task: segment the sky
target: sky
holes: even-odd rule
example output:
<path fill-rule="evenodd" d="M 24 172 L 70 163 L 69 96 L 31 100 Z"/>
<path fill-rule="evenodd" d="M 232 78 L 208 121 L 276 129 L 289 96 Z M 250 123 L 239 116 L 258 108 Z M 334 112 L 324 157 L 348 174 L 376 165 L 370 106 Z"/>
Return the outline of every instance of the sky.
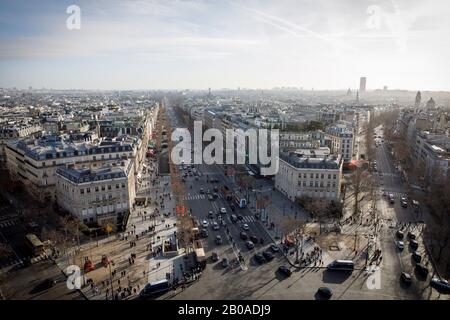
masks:
<path fill-rule="evenodd" d="M 69 1 L 64 0 L 46 1 L 0 0 L 0 87 L 71 89 L 173 89 L 268 88 L 286 86 L 319 90 L 354 89 L 358 87 L 361 75 L 367 77 L 367 89 L 379 89 L 386 85 L 391 89 L 426 90 L 450 90 L 450 0 L 290 0 L 266 1 L 189 0 Z M 80 29 L 67 29 L 67 21 L 72 15 L 66 11 L 71 4 L 80 7 Z"/>

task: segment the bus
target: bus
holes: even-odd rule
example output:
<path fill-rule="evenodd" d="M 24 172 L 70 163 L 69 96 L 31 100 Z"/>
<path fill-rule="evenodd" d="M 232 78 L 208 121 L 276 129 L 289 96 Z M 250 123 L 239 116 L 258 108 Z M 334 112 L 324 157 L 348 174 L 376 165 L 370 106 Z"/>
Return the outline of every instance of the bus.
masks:
<path fill-rule="evenodd" d="M 246 198 L 239 192 L 235 191 L 233 195 L 233 199 L 236 204 L 239 208 L 245 208 L 247 204 Z"/>
<path fill-rule="evenodd" d="M 195 260 L 198 266 L 202 268 L 200 269 L 205 269 L 206 267 L 206 257 L 203 246 L 201 240 L 195 240 L 193 243 L 194 252 L 195 258 Z"/>
<path fill-rule="evenodd" d="M 31 251 L 33 255 L 34 256 L 38 256 L 44 253 L 45 253 L 44 245 L 40 239 L 34 234 L 30 234 L 32 233 L 26 235 L 26 240 L 27 244 Z"/>
<path fill-rule="evenodd" d="M 162 294 L 170 290 L 170 285 L 168 280 L 167 279 L 164 279 L 148 283 L 140 293 L 139 295 L 144 298 Z"/>

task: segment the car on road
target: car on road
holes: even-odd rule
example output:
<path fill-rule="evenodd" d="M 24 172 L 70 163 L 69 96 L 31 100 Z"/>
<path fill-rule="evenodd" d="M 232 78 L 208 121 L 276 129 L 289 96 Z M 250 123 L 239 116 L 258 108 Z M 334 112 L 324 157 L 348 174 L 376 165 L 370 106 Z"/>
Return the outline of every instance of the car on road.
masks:
<path fill-rule="evenodd" d="M 208 226 L 208 222 L 206 220 L 202 220 L 201 224 L 203 228 L 207 228 Z"/>
<path fill-rule="evenodd" d="M 279 247 L 277 245 L 273 244 L 271 244 L 270 247 L 273 252 L 279 252 Z"/>
<path fill-rule="evenodd" d="M 264 251 L 263 254 L 264 258 L 269 261 L 273 259 L 274 258 L 273 254 L 269 251 Z"/>
<path fill-rule="evenodd" d="M 322 297 L 328 299 L 330 299 L 333 294 L 333 290 L 327 287 L 321 287 L 317 290 L 317 294 Z"/>
<path fill-rule="evenodd" d="M 397 241 L 397 248 L 402 251 L 404 248 L 404 242 L 402 241 Z"/>
<path fill-rule="evenodd" d="M 241 239 L 243 240 L 247 240 L 248 238 L 248 236 L 246 232 L 242 231 L 240 234 Z"/>
<path fill-rule="evenodd" d="M 237 216 L 233 214 L 230 216 L 230 220 L 234 223 L 236 223 L 238 220 Z"/>
<path fill-rule="evenodd" d="M 221 207 L 220 212 L 222 214 L 227 214 L 226 208 L 225 207 Z"/>
<path fill-rule="evenodd" d="M 354 269 L 354 262 L 351 260 L 334 260 L 334 261 L 327 265 L 327 270 L 332 271 L 348 271 L 352 272 Z"/>
<path fill-rule="evenodd" d="M 208 214 L 208 218 L 212 218 L 210 219 L 214 218 L 214 214 L 213 211 L 209 211 Z"/>
<path fill-rule="evenodd" d="M 250 250 L 254 249 L 255 246 L 253 242 L 249 240 L 245 242 L 246 247 Z"/>
<path fill-rule="evenodd" d="M 230 207 L 233 212 L 235 211 L 235 205 L 234 204 L 230 204 Z"/>
<path fill-rule="evenodd" d="M 219 224 L 215 221 L 214 222 L 213 220 L 212 225 L 213 230 L 219 230 L 220 228 Z"/>
<path fill-rule="evenodd" d="M 417 252 L 413 252 L 412 254 L 412 258 L 416 263 L 420 263 L 422 260 L 422 256 Z"/>
<path fill-rule="evenodd" d="M 209 234 L 207 230 L 205 229 L 201 229 L 200 234 L 201 237 L 206 238 L 210 235 Z"/>
<path fill-rule="evenodd" d="M 412 278 L 410 274 L 405 272 L 402 272 L 400 278 L 403 283 L 409 285 L 412 283 Z"/>
<path fill-rule="evenodd" d="M 237 218 L 242 221 L 244 218 L 242 215 L 237 215 Z"/>
<path fill-rule="evenodd" d="M 410 240 L 409 243 L 410 247 L 414 250 L 417 250 L 419 246 L 418 242 L 415 240 Z"/>
<path fill-rule="evenodd" d="M 222 259 L 222 266 L 223 268 L 227 268 L 229 266 L 229 262 L 228 257 L 227 259 L 226 257 Z"/>
<path fill-rule="evenodd" d="M 247 225 L 246 223 L 242 225 L 242 229 L 245 231 L 249 231 L 250 227 L 249 229 L 248 223 Z"/>
<path fill-rule="evenodd" d="M 249 236 L 251 237 L 249 237 L 252 242 L 257 243 L 258 243 L 258 238 L 256 236 L 252 235 Z"/>
<path fill-rule="evenodd" d="M 448 282 L 448 281 L 441 279 L 434 277 L 436 278 L 431 279 L 430 282 L 430 286 L 437 290 L 439 293 L 446 294 L 450 294 L 450 285 Z"/>
<path fill-rule="evenodd" d="M 395 203 L 395 199 L 393 194 L 391 192 L 388 197 L 389 197 L 389 201 L 392 205 L 393 204 Z"/>
<path fill-rule="evenodd" d="M 213 201 L 214 199 L 213 195 L 209 194 L 211 195 L 208 195 L 208 199 L 209 201 Z"/>
<path fill-rule="evenodd" d="M 223 243 L 222 237 L 219 235 L 217 235 L 215 241 L 217 245 L 219 245 Z"/>
<path fill-rule="evenodd" d="M 425 278 L 427 277 L 429 272 L 428 268 L 424 266 L 421 264 L 416 264 L 415 268 L 416 268 L 417 273 L 421 276 Z"/>
<path fill-rule="evenodd" d="M 219 198 L 219 194 L 216 192 L 215 191 L 212 195 L 213 199 L 215 199 Z"/>
<path fill-rule="evenodd" d="M 202 187 L 199 192 L 200 194 L 204 194 L 204 190 Z"/>
<path fill-rule="evenodd" d="M 218 187 L 216 186 L 214 186 L 213 190 L 215 191 L 213 192 L 218 192 Z"/>
<path fill-rule="evenodd" d="M 278 269 L 278 271 L 288 277 L 291 276 L 292 272 L 291 271 L 288 267 L 281 265 Z"/>
<path fill-rule="evenodd" d="M 402 239 L 404 238 L 404 234 L 403 231 L 399 230 L 396 232 L 396 235 L 398 239 Z"/>
<path fill-rule="evenodd" d="M 262 254 L 260 253 L 258 253 L 254 255 L 254 257 L 255 261 L 256 261 L 261 264 L 265 262 L 266 262 L 266 260 Z"/>
<path fill-rule="evenodd" d="M 219 261 L 219 257 L 217 253 L 218 252 L 212 252 L 211 256 L 211 260 L 214 262 L 215 262 Z"/>
<path fill-rule="evenodd" d="M 401 200 L 401 205 L 403 208 L 407 208 L 407 201 L 406 197 L 402 197 Z"/>

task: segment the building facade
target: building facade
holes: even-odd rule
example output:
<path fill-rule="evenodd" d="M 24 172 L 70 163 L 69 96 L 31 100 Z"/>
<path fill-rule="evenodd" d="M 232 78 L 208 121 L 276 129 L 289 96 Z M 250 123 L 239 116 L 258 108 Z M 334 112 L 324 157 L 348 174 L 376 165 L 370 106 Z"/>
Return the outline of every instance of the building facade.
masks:
<path fill-rule="evenodd" d="M 302 149 L 295 152 L 284 152 L 280 153 L 279 162 L 279 170 L 275 177 L 275 187 L 288 198 L 293 202 L 298 198 L 308 197 L 315 199 L 337 200 L 340 198 L 340 194 L 342 179 L 342 168 L 343 164 L 341 156 L 330 155 L 329 149 L 325 147 L 315 149 Z"/>
<path fill-rule="evenodd" d="M 135 180 L 135 176 L 133 172 L 133 161 L 128 160 L 114 160 L 104 163 L 100 166 L 96 167 L 92 166 L 88 168 L 82 165 L 76 165 L 70 164 L 58 167 L 56 171 L 56 199 L 58 206 L 72 215 L 87 225 L 95 224 L 102 227 L 110 226 L 114 230 L 121 226 L 133 205 L 136 195 Z"/>

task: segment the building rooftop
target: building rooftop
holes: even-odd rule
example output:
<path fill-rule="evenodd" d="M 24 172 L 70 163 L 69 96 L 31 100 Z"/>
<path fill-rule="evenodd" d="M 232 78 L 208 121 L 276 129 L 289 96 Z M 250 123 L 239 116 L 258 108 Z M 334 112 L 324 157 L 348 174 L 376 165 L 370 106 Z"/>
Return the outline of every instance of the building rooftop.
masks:
<path fill-rule="evenodd" d="M 339 169 L 342 163 L 342 159 L 340 155 L 330 155 L 330 151 L 328 147 L 321 147 L 316 149 L 299 149 L 294 152 L 281 152 L 279 158 L 284 161 L 297 168 L 324 169 Z"/>
<path fill-rule="evenodd" d="M 94 167 L 86 168 L 82 167 L 71 164 L 71 165 L 62 166 L 58 167 L 56 173 L 61 176 L 73 182 L 78 184 L 105 180 L 126 178 L 129 174 L 131 170 L 132 164 L 132 160 L 116 160 L 105 163 L 100 167 L 92 168 Z"/>

